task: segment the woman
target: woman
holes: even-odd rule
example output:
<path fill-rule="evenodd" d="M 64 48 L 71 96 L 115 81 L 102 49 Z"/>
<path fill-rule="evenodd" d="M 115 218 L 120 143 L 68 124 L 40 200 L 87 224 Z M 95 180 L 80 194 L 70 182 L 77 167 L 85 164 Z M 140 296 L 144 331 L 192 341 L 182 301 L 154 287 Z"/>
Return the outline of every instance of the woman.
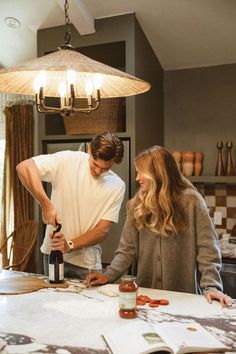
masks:
<path fill-rule="evenodd" d="M 214 298 L 229 306 L 232 304 L 232 299 L 223 293 L 222 283 L 220 275 L 221 257 L 216 234 L 203 198 L 189 181 L 183 177 L 179 170 L 176 162 L 172 155 L 164 147 L 153 146 L 140 153 L 135 160 L 136 180 L 141 187 L 128 204 L 127 211 L 127 217 L 122 234 L 119 246 L 111 263 L 103 274 L 94 273 L 87 277 L 86 282 L 91 285 L 103 284 L 117 280 L 132 265 L 135 270 L 138 286 L 174 291 L 193 293 L 203 292 L 210 304 Z"/>

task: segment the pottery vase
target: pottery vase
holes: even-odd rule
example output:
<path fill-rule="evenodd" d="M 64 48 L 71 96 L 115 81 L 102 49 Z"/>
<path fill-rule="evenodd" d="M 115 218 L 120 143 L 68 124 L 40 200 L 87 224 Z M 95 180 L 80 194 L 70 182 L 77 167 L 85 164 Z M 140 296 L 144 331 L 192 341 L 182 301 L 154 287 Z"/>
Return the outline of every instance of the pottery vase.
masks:
<path fill-rule="evenodd" d="M 194 176 L 200 176 L 202 172 L 203 166 L 203 162 L 204 156 L 202 152 L 195 152 L 194 155 L 195 159 L 194 160 Z"/>
<path fill-rule="evenodd" d="M 183 152 L 182 153 L 182 172 L 184 176 L 191 176 L 193 175 L 194 167 L 194 152 L 190 151 L 185 151 Z"/>
<path fill-rule="evenodd" d="M 181 151 L 174 151 L 173 150 L 172 155 L 177 163 L 179 169 L 181 172 L 181 167 L 182 155 Z"/>

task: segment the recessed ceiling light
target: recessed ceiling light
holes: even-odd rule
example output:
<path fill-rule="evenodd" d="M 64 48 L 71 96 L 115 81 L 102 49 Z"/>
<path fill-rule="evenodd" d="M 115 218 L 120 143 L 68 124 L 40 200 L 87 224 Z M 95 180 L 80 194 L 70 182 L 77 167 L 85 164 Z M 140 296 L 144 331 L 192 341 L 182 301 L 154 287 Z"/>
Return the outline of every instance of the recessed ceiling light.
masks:
<path fill-rule="evenodd" d="M 21 25 L 20 21 L 17 19 L 13 17 L 6 17 L 4 20 L 5 24 L 9 27 L 14 28 L 19 28 Z"/>

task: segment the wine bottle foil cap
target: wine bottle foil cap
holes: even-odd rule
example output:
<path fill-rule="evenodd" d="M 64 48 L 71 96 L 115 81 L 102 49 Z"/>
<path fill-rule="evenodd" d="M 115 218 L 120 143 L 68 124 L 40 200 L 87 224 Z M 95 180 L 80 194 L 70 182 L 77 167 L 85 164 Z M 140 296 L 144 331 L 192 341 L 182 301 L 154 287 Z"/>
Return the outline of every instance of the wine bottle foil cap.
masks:
<path fill-rule="evenodd" d="M 132 275 L 125 275 L 121 277 L 121 281 L 132 281 L 136 280 L 136 277 Z"/>

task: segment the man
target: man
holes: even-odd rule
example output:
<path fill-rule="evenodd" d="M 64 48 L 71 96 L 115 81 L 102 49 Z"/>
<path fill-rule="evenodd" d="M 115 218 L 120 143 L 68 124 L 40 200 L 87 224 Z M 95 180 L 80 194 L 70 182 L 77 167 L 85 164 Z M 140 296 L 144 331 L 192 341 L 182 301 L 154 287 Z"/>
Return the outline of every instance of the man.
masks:
<path fill-rule="evenodd" d="M 119 211 L 124 197 L 125 183 L 110 169 L 114 163 L 121 163 L 124 153 L 123 142 L 110 132 L 106 132 L 95 137 L 90 144 L 88 153 L 77 151 L 63 151 L 52 154 L 36 156 L 30 159 L 21 162 L 17 167 L 17 172 L 22 183 L 28 190 L 41 206 L 44 224 L 47 224 L 45 238 L 40 250 L 44 253 L 44 272 L 48 275 L 48 261 L 50 250 L 60 250 L 64 253 L 65 269 L 65 276 L 70 277 L 76 276 L 84 279 L 91 268 L 97 271 L 102 271 L 101 258 L 101 248 L 100 244 L 105 238 L 111 227 L 113 222 L 118 222 Z M 52 186 L 51 200 L 47 197 L 41 181 L 50 182 Z M 56 224 L 62 224 L 62 229 L 52 237 Z"/>

